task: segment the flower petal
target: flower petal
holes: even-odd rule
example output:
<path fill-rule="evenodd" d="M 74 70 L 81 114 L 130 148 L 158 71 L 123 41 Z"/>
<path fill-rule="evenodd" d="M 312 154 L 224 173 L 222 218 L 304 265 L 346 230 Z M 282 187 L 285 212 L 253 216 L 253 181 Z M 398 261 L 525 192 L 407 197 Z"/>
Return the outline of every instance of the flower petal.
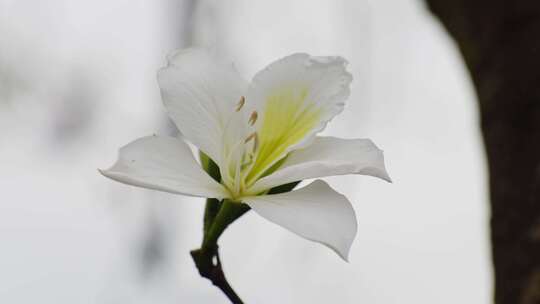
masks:
<path fill-rule="evenodd" d="M 257 113 L 259 117 L 255 125 L 258 135 L 260 149 L 251 173 L 248 179 L 248 183 L 253 182 L 259 177 L 270 167 L 291 151 L 308 145 L 317 133 L 323 130 L 329 120 L 342 111 L 345 99 L 349 97 L 349 86 L 352 80 L 351 74 L 346 71 L 346 60 L 340 57 L 313 57 L 307 54 L 298 53 L 281 59 L 273 63 L 254 77 L 252 84 L 248 90 L 246 105 L 250 112 Z"/>
<path fill-rule="evenodd" d="M 169 137 L 148 136 L 136 140 L 121 148 L 117 162 L 109 170 L 99 170 L 103 175 L 119 182 L 135 186 L 184 195 L 214 198 L 223 198 L 228 196 L 226 190 L 206 173 L 195 160 L 191 151 L 187 144 L 180 139 Z"/>
<path fill-rule="evenodd" d="M 220 162 L 223 144 L 223 131 L 231 116 L 235 111 L 240 100 L 247 90 L 247 84 L 240 76 L 231 64 L 219 61 L 209 51 L 202 49 L 186 49 L 177 51 L 168 57 L 168 66 L 158 71 L 158 79 L 164 104 L 170 116 L 186 139 L 191 142 L 215 161 Z"/>
<path fill-rule="evenodd" d="M 343 139 L 332 137 L 324 137 L 318 136 L 309 147 L 291 152 L 277 171 L 257 181 L 249 191 L 252 193 L 258 193 L 276 186 L 295 181 L 300 181 L 306 179 L 337 175 L 352 174 L 368 175 L 381 178 L 391 183 L 391 179 L 385 169 L 383 151 L 377 148 L 371 140 L 367 139 Z"/>
<path fill-rule="evenodd" d="M 243 199 L 253 210 L 266 219 L 283 227 L 304 238 L 326 245 L 347 261 L 349 251 L 357 231 L 357 224 L 354 210 L 346 197 L 338 193 L 322 180 L 318 180 L 301 189 L 281 194 L 249 197 Z"/>

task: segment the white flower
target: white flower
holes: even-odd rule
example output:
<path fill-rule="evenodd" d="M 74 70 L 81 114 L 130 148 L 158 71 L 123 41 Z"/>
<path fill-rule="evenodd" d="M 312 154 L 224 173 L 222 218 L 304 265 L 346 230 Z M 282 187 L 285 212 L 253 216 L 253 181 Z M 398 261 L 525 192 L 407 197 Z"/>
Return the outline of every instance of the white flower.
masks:
<path fill-rule="evenodd" d="M 352 77 L 346 70 L 346 61 L 340 57 L 315 57 L 300 53 L 280 59 L 255 75 L 251 83 L 245 82 L 231 64 L 220 61 L 206 50 L 190 49 L 175 52 L 168 57 L 168 66 L 159 71 L 158 78 L 165 107 L 184 138 L 151 136 L 138 139 L 120 149 L 118 161 L 109 169 L 101 171 L 103 175 L 120 182 L 136 186 L 185 195 L 213 198 L 226 198 L 247 204 L 259 215 L 303 237 L 327 245 L 346 260 L 357 229 L 355 213 L 346 197 L 338 193 L 322 180 L 317 180 L 303 188 L 282 194 L 268 195 L 264 194 L 271 188 L 291 182 L 333 175 L 354 174 L 370 175 L 390 181 L 384 165 L 383 154 L 369 139 L 345 139 L 317 136 L 331 119 L 341 112 L 349 95 L 349 87 Z M 222 178 L 221 183 L 216 182 L 202 169 L 184 140 L 191 142 L 218 164 Z"/>

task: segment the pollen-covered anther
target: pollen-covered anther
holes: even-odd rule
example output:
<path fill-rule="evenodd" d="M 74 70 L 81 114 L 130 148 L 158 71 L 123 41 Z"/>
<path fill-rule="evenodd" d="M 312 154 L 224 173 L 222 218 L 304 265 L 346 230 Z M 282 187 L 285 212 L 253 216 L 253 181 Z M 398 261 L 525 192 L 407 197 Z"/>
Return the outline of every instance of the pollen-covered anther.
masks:
<path fill-rule="evenodd" d="M 249 125 L 253 126 L 257 120 L 258 116 L 258 113 L 255 111 L 253 111 L 250 117 L 248 122 L 249 124 Z"/>
<path fill-rule="evenodd" d="M 257 132 L 253 132 L 245 139 L 244 143 L 248 144 L 247 143 L 253 140 L 253 151 L 256 151 L 258 147 L 259 141 Z"/>
<path fill-rule="evenodd" d="M 245 98 L 246 97 L 242 96 L 241 97 L 238 103 L 237 102 L 236 112 L 239 112 L 241 110 L 245 103 Z"/>

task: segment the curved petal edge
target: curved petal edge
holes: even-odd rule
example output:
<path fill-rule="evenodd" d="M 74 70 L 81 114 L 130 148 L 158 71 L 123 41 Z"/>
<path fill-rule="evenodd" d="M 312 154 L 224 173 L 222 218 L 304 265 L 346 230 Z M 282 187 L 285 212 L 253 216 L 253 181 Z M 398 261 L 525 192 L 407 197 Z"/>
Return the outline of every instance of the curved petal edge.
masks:
<path fill-rule="evenodd" d="M 122 183 L 139 187 L 162 191 L 177 194 L 192 196 L 216 198 L 223 198 L 229 196 L 224 187 L 212 179 L 201 167 L 195 159 L 188 145 L 181 140 L 173 137 L 147 136 L 136 140 L 121 148 L 116 163 L 110 168 L 106 170 L 99 170 L 100 173 L 109 178 Z"/>
<path fill-rule="evenodd" d="M 321 180 L 317 180 L 307 186 L 297 190 L 281 194 L 247 197 L 243 199 L 256 213 L 270 221 L 285 228 L 302 237 L 322 244 L 333 250 L 343 259 L 347 262 L 350 249 L 357 232 L 357 224 L 355 212 L 347 198 L 334 190 L 325 182 Z"/>

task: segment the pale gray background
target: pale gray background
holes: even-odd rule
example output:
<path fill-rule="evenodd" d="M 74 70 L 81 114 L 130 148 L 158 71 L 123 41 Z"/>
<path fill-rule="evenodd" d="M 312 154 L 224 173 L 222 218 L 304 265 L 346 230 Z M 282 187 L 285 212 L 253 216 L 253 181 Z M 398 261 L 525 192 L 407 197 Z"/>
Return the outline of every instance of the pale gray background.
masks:
<path fill-rule="evenodd" d="M 297 51 L 320 55 L 342 55 L 348 59 L 355 79 L 346 109 L 324 133 L 344 137 L 370 137 L 385 151 L 388 166 L 394 185 L 367 177 L 350 176 L 329 178 L 331 185 L 351 199 L 358 215 L 359 231 L 347 265 L 328 249 L 302 239 L 250 213 L 233 225 L 221 240 L 223 258 L 229 279 L 247 303 L 397 303 L 489 303 L 491 296 L 491 274 L 487 225 L 488 217 L 484 157 L 479 134 L 476 103 L 471 84 L 454 44 L 419 0 L 196 1 L 184 0 L 135 1 L 131 0 L 60 0 L 42 1 L 0 0 L 0 303 L 228 303 L 219 291 L 199 277 L 187 252 L 200 244 L 203 200 L 158 193 L 115 183 L 99 175 L 96 169 L 107 167 L 115 160 L 118 147 L 138 137 L 155 133 L 170 135 L 173 131 L 162 109 L 155 73 L 170 50 L 187 44 L 210 45 L 235 62 L 246 79 L 271 61 Z"/>

